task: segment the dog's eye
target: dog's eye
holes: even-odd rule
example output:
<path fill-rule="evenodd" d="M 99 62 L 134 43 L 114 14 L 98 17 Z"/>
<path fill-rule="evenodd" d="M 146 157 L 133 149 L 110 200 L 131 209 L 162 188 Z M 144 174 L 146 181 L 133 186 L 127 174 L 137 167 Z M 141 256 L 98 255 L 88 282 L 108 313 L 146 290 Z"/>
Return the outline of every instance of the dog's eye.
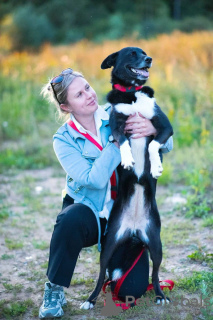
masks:
<path fill-rule="evenodd" d="M 136 56 L 136 54 L 137 56 L 136 51 L 132 51 L 131 54 L 132 56 Z"/>

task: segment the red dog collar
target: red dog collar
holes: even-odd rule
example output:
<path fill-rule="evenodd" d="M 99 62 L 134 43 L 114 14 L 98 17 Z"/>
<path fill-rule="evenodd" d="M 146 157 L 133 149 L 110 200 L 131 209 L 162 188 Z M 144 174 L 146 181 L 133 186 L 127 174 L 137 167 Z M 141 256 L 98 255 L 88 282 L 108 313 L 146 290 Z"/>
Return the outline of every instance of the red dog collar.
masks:
<path fill-rule="evenodd" d="M 116 89 L 123 92 L 134 92 L 139 90 L 144 86 L 139 86 L 135 87 L 135 86 L 126 87 L 118 84 L 114 84 L 113 87 L 113 89 Z"/>

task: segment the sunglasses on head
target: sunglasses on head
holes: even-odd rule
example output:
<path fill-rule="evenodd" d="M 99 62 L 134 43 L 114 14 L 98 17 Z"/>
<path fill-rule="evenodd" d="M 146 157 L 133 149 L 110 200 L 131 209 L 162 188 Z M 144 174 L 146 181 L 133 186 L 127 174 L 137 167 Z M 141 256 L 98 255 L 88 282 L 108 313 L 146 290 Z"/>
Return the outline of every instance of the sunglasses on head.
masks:
<path fill-rule="evenodd" d="M 60 75 L 57 76 L 52 79 L 50 83 L 53 90 L 53 92 L 55 96 L 55 97 L 59 104 L 61 104 L 58 99 L 57 96 L 57 95 L 54 89 L 54 85 L 59 83 L 63 81 L 65 75 L 71 74 L 73 73 L 73 69 L 69 68 L 68 68 L 64 70 L 63 70 Z"/>

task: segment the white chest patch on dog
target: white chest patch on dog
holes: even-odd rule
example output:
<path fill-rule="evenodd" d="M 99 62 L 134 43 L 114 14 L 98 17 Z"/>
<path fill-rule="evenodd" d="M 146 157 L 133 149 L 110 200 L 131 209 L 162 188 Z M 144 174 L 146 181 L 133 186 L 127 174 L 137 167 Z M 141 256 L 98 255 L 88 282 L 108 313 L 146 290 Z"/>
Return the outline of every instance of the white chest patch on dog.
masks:
<path fill-rule="evenodd" d="M 135 163 L 133 167 L 133 169 L 136 175 L 137 175 L 139 179 L 144 170 L 145 158 L 145 157 L 146 137 L 140 137 L 142 138 L 135 139 L 131 139 L 131 149 L 132 153 Z"/>
<path fill-rule="evenodd" d="M 130 200 L 128 204 L 125 206 L 121 215 L 121 224 L 117 233 L 116 234 L 116 239 L 117 241 L 122 237 L 126 230 L 130 230 L 132 234 L 136 234 L 136 230 L 140 230 L 142 234 L 142 241 L 148 244 L 149 241 L 146 233 L 147 229 L 149 226 L 149 221 L 147 215 L 146 217 L 146 213 L 149 209 L 149 208 L 145 206 L 144 192 L 144 188 L 141 185 L 137 184 L 135 186 L 135 191 Z"/>
<path fill-rule="evenodd" d="M 118 113 L 122 113 L 126 115 L 128 115 L 140 112 L 145 118 L 150 119 L 154 116 L 154 110 L 155 102 L 155 98 L 151 98 L 149 97 L 145 94 L 140 92 L 136 92 L 135 95 L 137 99 L 136 102 L 134 102 L 131 104 L 120 103 L 115 105 L 115 109 Z"/>

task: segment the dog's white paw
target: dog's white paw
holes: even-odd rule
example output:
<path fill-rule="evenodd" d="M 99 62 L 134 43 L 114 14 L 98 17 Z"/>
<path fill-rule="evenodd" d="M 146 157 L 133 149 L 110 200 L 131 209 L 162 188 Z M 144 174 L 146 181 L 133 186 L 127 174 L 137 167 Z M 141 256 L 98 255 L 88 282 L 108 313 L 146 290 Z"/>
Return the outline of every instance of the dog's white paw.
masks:
<path fill-rule="evenodd" d="M 121 161 L 121 165 L 125 168 L 123 169 L 128 169 L 128 170 L 133 167 L 134 163 L 135 163 L 133 158 L 132 155 L 133 154 L 128 154 L 130 155 L 125 155 L 125 156 L 124 160 L 122 157 Z"/>
<path fill-rule="evenodd" d="M 132 155 L 130 146 L 128 140 L 127 140 L 121 145 L 120 149 L 121 157 L 121 164 L 125 169 L 129 169 L 133 167 L 134 163 L 135 163 Z"/>
<path fill-rule="evenodd" d="M 170 301 L 167 297 L 165 301 L 165 299 L 160 299 L 159 297 L 156 301 L 156 304 L 164 306 L 162 305 L 165 305 L 165 303 L 168 304 L 170 303 Z"/>
<path fill-rule="evenodd" d="M 162 175 L 163 169 L 161 162 L 155 162 L 153 165 L 151 162 L 151 173 L 153 177 L 153 178 L 157 179 Z"/>
<path fill-rule="evenodd" d="M 94 308 L 94 304 L 89 302 L 90 301 L 85 301 L 82 305 L 81 303 L 80 309 L 88 310 Z"/>
<path fill-rule="evenodd" d="M 150 173 L 152 174 L 153 178 L 157 179 L 162 175 L 163 169 L 161 161 L 159 154 L 160 143 L 154 140 L 149 144 L 148 150 L 149 150 L 150 163 L 151 165 Z"/>

